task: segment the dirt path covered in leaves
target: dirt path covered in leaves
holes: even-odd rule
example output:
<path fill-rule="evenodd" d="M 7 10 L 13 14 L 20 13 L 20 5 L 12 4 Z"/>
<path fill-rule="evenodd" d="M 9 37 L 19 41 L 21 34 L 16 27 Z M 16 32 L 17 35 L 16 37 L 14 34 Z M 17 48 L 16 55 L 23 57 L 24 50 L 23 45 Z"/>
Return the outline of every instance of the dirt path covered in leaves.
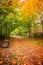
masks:
<path fill-rule="evenodd" d="M 2 64 L 5 65 L 43 65 L 43 47 L 37 45 L 36 42 L 37 42 L 41 41 L 39 42 L 43 43 L 43 39 L 38 40 L 40 39 L 22 39 L 14 38 L 16 39 L 12 38 L 8 41 L 10 41 L 10 45 L 9 48 L 5 48 L 1 49 L 1 53 L 0 51 L 2 59 L 0 60 L 2 60 Z"/>

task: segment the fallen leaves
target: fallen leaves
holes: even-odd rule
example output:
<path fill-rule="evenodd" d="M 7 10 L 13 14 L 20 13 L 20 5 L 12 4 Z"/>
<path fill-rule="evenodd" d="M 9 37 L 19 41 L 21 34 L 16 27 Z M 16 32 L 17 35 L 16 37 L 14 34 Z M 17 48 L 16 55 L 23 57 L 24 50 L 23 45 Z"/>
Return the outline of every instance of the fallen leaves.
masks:
<path fill-rule="evenodd" d="M 13 59 L 11 59 L 11 63 L 14 64 L 16 64 L 16 61 Z"/>
<path fill-rule="evenodd" d="M 37 46 L 36 44 L 33 44 L 34 42 L 32 42 L 32 40 L 26 40 L 26 39 L 24 40 L 23 38 L 22 40 L 17 39 L 12 41 L 12 42 L 10 41 L 12 43 L 12 46 L 8 48 L 6 48 L 6 50 L 4 48 L 2 52 L 2 48 L 0 48 L 0 50 L 1 52 L 0 52 L 1 59 L 0 59 L 0 64 L 2 64 L 4 62 L 6 65 L 9 65 L 9 63 L 13 65 L 43 65 L 43 48 L 41 46 Z M 9 49 L 13 51 L 9 51 Z M 16 51 L 18 51 L 18 53 Z M 18 49 L 18 48 L 20 48 Z M 14 41 L 14 42 L 13 41 Z M 13 43 L 12 42 L 13 42 Z M 13 49 L 13 50 L 12 50 Z M 14 51 L 15 51 L 15 52 Z M 2 54 L 2 55 L 1 55 Z"/>
<path fill-rule="evenodd" d="M 4 61 L 0 61 L 0 64 L 4 63 L 2 62 Z"/>

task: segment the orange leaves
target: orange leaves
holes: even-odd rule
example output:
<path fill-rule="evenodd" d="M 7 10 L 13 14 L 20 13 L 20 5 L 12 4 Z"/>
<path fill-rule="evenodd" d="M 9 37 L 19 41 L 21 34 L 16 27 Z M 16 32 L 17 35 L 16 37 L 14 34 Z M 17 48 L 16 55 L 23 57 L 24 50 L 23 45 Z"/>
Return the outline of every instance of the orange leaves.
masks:
<path fill-rule="evenodd" d="M 4 63 L 3 62 L 2 59 L 2 53 L 1 55 L 2 51 L 2 48 L 0 48 L 0 64 Z"/>
<path fill-rule="evenodd" d="M 16 38 L 15 40 L 14 38 L 10 39 L 10 42 L 11 44 L 9 48 L 6 48 L 6 50 L 4 49 L 3 50 L 0 48 L 0 50 L 2 50 L 3 53 L 2 54 L 1 58 L 3 58 L 3 59 L 1 59 L 1 61 L 0 61 L 0 65 L 3 65 L 2 63 L 4 62 L 4 63 L 6 63 L 6 64 L 4 64 L 4 65 L 10 65 L 11 64 L 11 65 L 43 65 L 43 47 L 41 47 L 36 45 L 36 40 L 38 42 L 40 41 L 40 42 L 43 42 L 43 39 L 38 39 L 38 38 L 37 39 L 30 39 L 29 37 L 28 39 L 18 39 Z M 16 52 L 19 51 L 19 53 Z M 4 55 L 4 58 L 2 57 Z M 12 44 L 12 42 L 14 43 Z M 10 49 L 11 51 L 9 51 Z M 6 53 L 4 54 L 4 52 Z M 3 61 L 3 59 L 5 60 Z M 13 45 L 11 46 L 11 45 Z M 6 51 L 8 51 L 6 52 Z M 13 53 L 13 55 L 12 54 Z M 9 57 L 9 56 L 11 56 Z M 6 59 L 8 59 L 6 60 Z M 9 64 L 9 63 L 11 63 Z"/>
<path fill-rule="evenodd" d="M 30 12 L 30 14 L 35 12 L 38 11 L 39 11 L 39 6 L 38 8 L 39 4 L 39 1 L 37 0 L 26 0 L 24 4 L 23 3 L 21 7 L 24 7 L 20 9 L 22 10 L 20 11 L 27 13 L 25 16 L 27 16 L 27 14 L 29 14 Z"/>
<path fill-rule="evenodd" d="M 40 11 L 43 11 L 43 2 L 41 0 L 39 3 L 39 7 Z"/>
<path fill-rule="evenodd" d="M 32 0 L 32 3 L 30 0 L 30 9 L 32 10 L 30 10 L 32 13 L 39 10 L 38 7 L 38 2 L 40 1 L 36 0 Z"/>
<path fill-rule="evenodd" d="M 0 54 L 2 52 L 2 48 L 0 48 Z"/>
<path fill-rule="evenodd" d="M 0 64 L 4 63 L 2 62 L 4 61 L 0 61 Z"/>
<path fill-rule="evenodd" d="M 11 63 L 14 64 L 16 64 L 16 61 L 13 59 L 11 59 Z"/>
<path fill-rule="evenodd" d="M 23 53 L 19 53 L 18 56 L 20 57 L 21 55 L 21 57 L 25 55 Z"/>
<path fill-rule="evenodd" d="M 14 5 L 18 3 L 18 4 L 21 10 L 21 13 L 25 13 L 23 12 L 28 13 L 23 16 L 27 16 L 27 14 L 32 13 L 36 12 L 34 11 L 39 11 L 39 5 L 41 1 L 42 3 L 43 0 L 38 1 L 40 0 L 9 0 L 15 3 L 14 4 Z M 8 4 L 7 0 L 6 3 Z M 14 7 L 15 9 L 16 7 L 16 6 Z M 42 9 L 43 7 L 43 6 L 41 7 Z M 14 6 L 10 6 L 12 7 Z M 20 1 L 21 1 L 21 2 L 20 3 Z M 23 7 L 23 8 L 22 9 L 22 7 Z M 17 6 L 17 7 L 18 7 L 18 6 Z"/>
<path fill-rule="evenodd" d="M 16 16 L 20 18 L 24 18 L 28 17 L 29 14 L 33 13 L 38 11 L 39 13 L 39 6 L 38 8 L 39 4 L 39 0 L 10 0 L 9 3 L 10 1 L 14 3 L 8 7 L 12 9 L 18 8 L 19 10 L 18 14 L 19 13 L 21 13 L 21 15 Z M 20 3 L 20 1 L 21 1 L 21 2 Z M 16 11 L 17 11 L 17 10 L 16 9 Z M 12 14 L 11 15 L 12 17 Z"/>
<path fill-rule="evenodd" d="M 19 8 L 20 6 L 22 11 L 26 11 L 30 13 L 32 13 L 37 10 L 39 10 L 38 6 L 39 2 L 39 0 L 28 0 L 24 1 L 26 0 L 21 0 L 22 1 L 24 2 L 20 2 L 20 0 L 15 0 L 11 0 L 15 3 L 18 3 L 19 1 L 19 6 L 20 4 Z M 23 10 L 22 8 L 23 6 Z"/>

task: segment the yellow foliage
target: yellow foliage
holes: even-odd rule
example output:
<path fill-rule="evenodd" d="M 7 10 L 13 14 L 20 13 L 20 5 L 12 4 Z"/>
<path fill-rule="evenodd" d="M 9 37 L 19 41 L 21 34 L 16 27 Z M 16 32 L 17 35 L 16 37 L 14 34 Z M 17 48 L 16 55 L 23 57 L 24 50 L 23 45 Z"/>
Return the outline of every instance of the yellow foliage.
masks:
<path fill-rule="evenodd" d="M 16 3 L 20 0 L 9 0 L 12 1 L 15 3 Z"/>
<path fill-rule="evenodd" d="M 12 13 L 8 14 L 11 16 L 14 16 L 14 14 Z"/>
<path fill-rule="evenodd" d="M 18 4 L 17 8 L 19 5 L 20 10 L 19 8 L 20 11 L 18 11 L 22 14 L 21 17 L 19 16 L 18 15 L 18 19 L 20 17 L 20 18 L 23 17 L 24 18 L 28 16 L 28 15 L 33 13 L 36 12 L 40 12 L 40 7 L 41 7 L 42 11 L 43 10 L 43 6 L 41 6 L 40 5 L 42 4 L 43 0 L 38 1 L 40 0 L 25 0 L 22 2 L 19 1 L 21 0 L 8 0 L 14 2 L 14 5 L 15 5 L 15 2 L 17 4 L 18 2 Z M 11 5 L 8 7 L 12 8 L 16 8 L 16 6 L 14 6 Z M 5 1 L 6 6 L 8 6 L 8 1 Z M 11 16 L 13 15 L 11 14 L 10 14 Z"/>

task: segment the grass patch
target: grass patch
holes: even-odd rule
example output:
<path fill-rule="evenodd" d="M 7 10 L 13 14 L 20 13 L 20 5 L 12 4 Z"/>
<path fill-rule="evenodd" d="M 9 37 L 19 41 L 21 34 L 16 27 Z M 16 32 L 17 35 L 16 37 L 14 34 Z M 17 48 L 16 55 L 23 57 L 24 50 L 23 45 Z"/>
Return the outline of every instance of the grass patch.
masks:
<path fill-rule="evenodd" d="M 43 48 L 43 43 L 38 41 L 35 43 L 39 46 L 42 46 Z"/>

